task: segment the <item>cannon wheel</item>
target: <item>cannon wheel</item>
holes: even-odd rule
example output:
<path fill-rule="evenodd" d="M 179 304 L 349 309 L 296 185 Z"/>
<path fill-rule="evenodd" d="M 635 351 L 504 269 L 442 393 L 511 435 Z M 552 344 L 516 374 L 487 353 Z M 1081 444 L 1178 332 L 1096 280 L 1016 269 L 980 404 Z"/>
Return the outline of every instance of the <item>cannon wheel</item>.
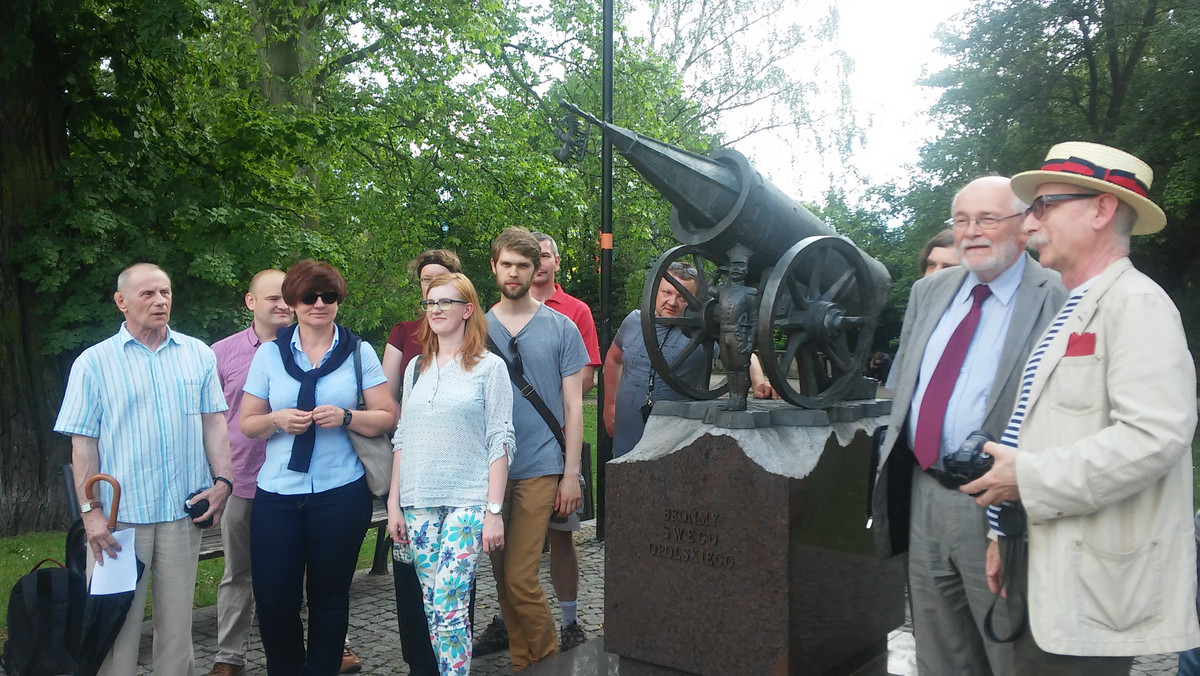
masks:
<path fill-rule="evenodd" d="M 758 325 L 759 355 L 765 372 L 778 395 L 792 404 L 808 408 L 822 408 L 837 402 L 860 376 L 870 347 L 876 319 L 870 292 L 870 276 L 861 252 L 847 240 L 831 236 L 816 236 L 803 239 L 788 250 L 774 267 L 763 289 Z M 800 388 L 793 387 L 787 376 L 793 363 L 797 368 Z"/>
<path fill-rule="evenodd" d="M 641 303 L 642 333 L 651 363 L 656 373 L 677 392 L 691 398 L 704 400 L 717 398 L 728 391 L 728 379 L 722 379 L 714 388 L 711 384 L 713 361 L 719 330 L 716 318 L 716 300 L 710 296 L 708 290 L 715 287 L 723 273 L 717 271 L 718 263 L 705 255 L 697 246 L 678 246 L 667 251 L 656 261 L 648 276 Z M 657 290 L 665 276 L 687 301 L 687 306 L 679 317 L 656 317 L 654 313 Z M 658 347 L 657 326 L 678 327 L 691 341 L 681 354 L 669 362 Z M 678 260 L 699 270 L 697 294 L 693 294 L 667 274 L 670 265 Z M 677 368 L 697 350 L 703 351 L 705 367 L 701 383 L 688 382 L 676 375 Z"/>

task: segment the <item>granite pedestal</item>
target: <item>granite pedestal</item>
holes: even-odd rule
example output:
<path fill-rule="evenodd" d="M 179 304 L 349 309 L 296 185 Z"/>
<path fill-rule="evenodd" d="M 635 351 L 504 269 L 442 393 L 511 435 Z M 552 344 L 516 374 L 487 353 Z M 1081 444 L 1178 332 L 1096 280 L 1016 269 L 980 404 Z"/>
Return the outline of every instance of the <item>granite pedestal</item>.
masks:
<path fill-rule="evenodd" d="M 718 402 L 657 403 L 641 442 L 631 453 L 608 464 L 605 576 L 605 650 L 628 659 L 690 673 L 829 674 L 886 673 L 887 635 L 904 622 L 904 574 L 901 560 L 879 561 L 865 517 L 872 431 L 886 420 L 890 401 L 871 401 L 847 403 L 826 411 L 804 411 L 779 402 L 753 402 L 748 412 L 720 412 Z"/>

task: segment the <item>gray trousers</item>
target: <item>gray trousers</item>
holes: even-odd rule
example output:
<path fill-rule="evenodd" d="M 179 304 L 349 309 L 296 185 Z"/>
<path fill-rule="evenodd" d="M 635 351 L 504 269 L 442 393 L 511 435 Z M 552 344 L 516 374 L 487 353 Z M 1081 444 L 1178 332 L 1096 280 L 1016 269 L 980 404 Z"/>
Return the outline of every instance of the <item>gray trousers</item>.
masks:
<path fill-rule="evenodd" d="M 192 609 L 201 535 L 200 529 L 187 517 L 175 521 L 144 525 L 118 524 L 118 529 L 131 528 L 135 530 L 135 550 L 137 558 L 145 564 L 145 571 L 138 584 L 124 624 L 99 671 L 99 676 L 127 676 L 137 673 L 142 621 L 148 590 L 153 581 L 153 632 L 152 659 L 155 673 L 190 676 L 194 673 L 194 656 L 192 640 Z M 89 550 L 87 559 L 89 575 L 94 566 L 94 558 Z M 126 550 L 118 553 L 118 558 L 131 554 Z"/>
<path fill-rule="evenodd" d="M 250 516 L 253 500 L 230 495 L 227 501 L 220 525 L 225 562 L 224 574 L 219 584 L 217 598 L 218 635 L 218 650 L 215 662 L 237 665 L 245 665 L 245 650 L 254 612 L 254 606 L 251 581 Z"/>
<path fill-rule="evenodd" d="M 909 553 L 909 583 L 918 672 L 922 674 L 993 674 L 1009 676 L 1016 674 L 1012 644 L 998 644 L 985 639 L 982 623 L 994 597 L 987 585 L 985 563 L 988 543 L 985 513 L 968 495 L 946 488 L 914 465 Z M 992 626 L 1002 636 L 1011 632 L 1007 606 L 1002 602 L 997 604 Z"/>

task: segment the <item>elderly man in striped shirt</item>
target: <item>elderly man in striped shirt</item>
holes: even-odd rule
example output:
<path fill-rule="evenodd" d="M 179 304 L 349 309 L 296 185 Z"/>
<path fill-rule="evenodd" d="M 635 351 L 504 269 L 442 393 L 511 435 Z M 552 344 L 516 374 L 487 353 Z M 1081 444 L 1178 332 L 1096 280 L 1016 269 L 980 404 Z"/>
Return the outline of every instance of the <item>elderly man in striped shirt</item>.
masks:
<path fill-rule="evenodd" d="M 191 613 L 201 534 L 183 506 L 192 492 L 199 490 L 193 501 L 208 500 L 209 508 L 194 522 L 219 521 L 232 486 L 229 442 L 223 412 L 227 409 L 212 350 L 200 341 L 168 329 L 172 299 L 170 278 L 159 266 L 142 263 L 121 272 L 113 300 L 126 319 L 116 335 L 84 351 L 74 363 L 54 431 L 72 436 L 72 459 L 88 544 L 97 566 L 104 557 L 135 556 L 146 565 L 125 622 L 99 673 L 123 676 L 136 673 L 143 611 L 150 577 L 155 579 L 153 663 L 156 673 L 188 675 L 194 674 Z M 124 552 L 109 531 L 104 514 L 112 508 L 112 491 L 101 483 L 100 501 L 88 503 L 81 489 L 88 478 L 101 471 L 116 478 L 122 487 L 118 528 L 134 529 L 134 552 Z"/>

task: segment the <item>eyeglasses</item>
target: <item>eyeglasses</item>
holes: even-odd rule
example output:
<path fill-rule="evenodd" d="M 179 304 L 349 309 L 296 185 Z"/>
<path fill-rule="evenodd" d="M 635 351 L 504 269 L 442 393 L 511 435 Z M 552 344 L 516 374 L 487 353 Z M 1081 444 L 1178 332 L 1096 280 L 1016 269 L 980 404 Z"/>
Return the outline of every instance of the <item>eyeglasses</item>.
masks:
<path fill-rule="evenodd" d="M 1043 218 L 1048 207 L 1052 206 L 1058 203 L 1063 202 L 1097 197 L 1101 193 L 1073 193 L 1069 194 L 1051 194 L 1043 195 L 1036 197 L 1024 214 L 1032 215 L 1039 220 Z"/>
<path fill-rule="evenodd" d="M 339 292 L 333 291 L 328 291 L 320 293 L 310 293 L 300 298 L 300 303 L 307 305 L 314 305 L 319 297 L 327 305 L 333 304 L 338 302 L 340 298 Z"/>
<path fill-rule="evenodd" d="M 947 226 L 957 228 L 966 228 L 974 221 L 982 230 L 991 230 L 996 228 L 1001 222 L 1015 218 L 1025 216 L 1027 212 L 1021 212 L 1003 217 L 987 216 L 972 218 L 962 216 L 946 220 L 944 223 Z"/>
<path fill-rule="evenodd" d="M 423 300 L 419 302 L 420 308 L 427 312 L 431 312 L 437 309 L 447 313 L 455 304 L 470 305 L 467 301 L 455 299 L 441 299 L 439 300 Z"/>
<path fill-rule="evenodd" d="M 436 277 L 423 277 L 419 280 L 421 287 L 429 287 L 432 283 Z"/>

